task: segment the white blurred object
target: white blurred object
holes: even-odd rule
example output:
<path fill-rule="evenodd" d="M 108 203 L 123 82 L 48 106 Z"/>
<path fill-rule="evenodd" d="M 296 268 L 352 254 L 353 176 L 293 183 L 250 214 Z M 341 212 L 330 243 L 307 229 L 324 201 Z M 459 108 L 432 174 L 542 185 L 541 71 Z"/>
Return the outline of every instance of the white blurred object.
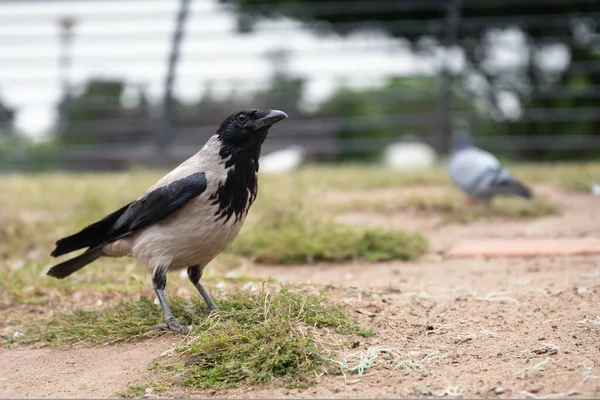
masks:
<path fill-rule="evenodd" d="M 600 184 L 598 183 L 594 183 L 591 188 L 592 190 L 592 194 L 595 196 L 600 196 Z"/>
<path fill-rule="evenodd" d="M 296 170 L 304 161 L 306 153 L 302 147 L 297 145 L 286 148 L 287 149 L 272 152 L 261 157 L 259 163 L 260 167 L 259 172 L 273 173 L 286 172 Z"/>
<path fill-rule="evenodd" d="M 419 169 L 431 167 L 435 164 L 437 158 L 437 154 L 434 148 L 428 144 L 416 141 L 408 141 L 406 142 L 400 142 L 391 144 L 385 149 L 383 157 L 384 164 L 389 168 L 396 170 L 404 170 Z"/>

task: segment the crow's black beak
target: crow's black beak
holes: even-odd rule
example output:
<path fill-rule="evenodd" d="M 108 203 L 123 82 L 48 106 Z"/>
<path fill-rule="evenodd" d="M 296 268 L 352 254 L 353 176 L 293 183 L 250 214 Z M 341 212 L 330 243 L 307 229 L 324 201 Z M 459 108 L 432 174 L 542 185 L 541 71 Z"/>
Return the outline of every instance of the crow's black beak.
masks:
<path fill-rule="evenodd" d="M 257 130 L 264 127 L 270 127 L 276 123 L 288 117 L 286 113 L 282 111 L 276 110 L 271 110 L 266 116 L 256 121 L 253 125 L 254 129 Z"/>

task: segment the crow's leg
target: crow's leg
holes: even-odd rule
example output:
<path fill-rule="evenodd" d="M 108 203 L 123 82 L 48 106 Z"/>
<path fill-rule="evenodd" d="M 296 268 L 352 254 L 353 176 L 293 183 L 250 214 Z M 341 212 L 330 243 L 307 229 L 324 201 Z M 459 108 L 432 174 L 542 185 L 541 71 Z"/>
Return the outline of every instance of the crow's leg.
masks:
<path fill-rule="evenodd" d="M 217 308 L 216 304 L 213 301 L 208 293 L 205 289 L 200 282 L 203 273 L 204 267 L 197 265 L 194 266 L 190 266 L 187 270 L 188 276 L 190 280 L 194 285 L 197 289 L 203 298 L 207 305 L 209 313 L 214 312 Z"/>
<path fill-rule="evenodd" d="M 167 324 L 159 324 L 152 327 L 152 329 L 163 329 L 167 328 L 175 332 L 185 332 L 187 329 L 177 322 L 172 314 L 165 298 L 164 291 L 167 280 L 167 272 L 168 268 L 160 265 L 154 268 L 152 280 L 155 292 L 159 300 L 166 323 Z"/>

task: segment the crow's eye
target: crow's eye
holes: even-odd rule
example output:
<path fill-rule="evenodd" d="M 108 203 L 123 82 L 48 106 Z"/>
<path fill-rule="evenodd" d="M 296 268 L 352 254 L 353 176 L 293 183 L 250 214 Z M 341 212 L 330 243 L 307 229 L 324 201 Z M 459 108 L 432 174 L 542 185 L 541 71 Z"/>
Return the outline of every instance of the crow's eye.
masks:
<path fill-rule="evenodd" d="M 248 118 L 247 117 L 245 114 L 240 114 L 237 118 L 237 119 L 240 123 L 244 123 L 246 122 Z"/>

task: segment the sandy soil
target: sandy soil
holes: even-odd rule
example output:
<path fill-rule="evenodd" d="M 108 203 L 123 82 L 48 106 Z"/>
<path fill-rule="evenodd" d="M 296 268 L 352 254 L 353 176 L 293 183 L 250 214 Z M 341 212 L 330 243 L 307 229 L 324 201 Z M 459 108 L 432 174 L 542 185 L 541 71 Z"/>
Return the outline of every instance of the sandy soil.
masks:
<path fill-rule="evenodd" d="M 441 252 L 462 238 L 495 237 L 561 237 L 600 236 L 600 200 L 586 195 L 566 194 L 548 189 L 546 194 L 564 208 L 563 214 L 530 221 L 480 221 L 467 225 L 437 226 L 438 218 L 407 214 L 383 215 L 347 214 L 342 218 L 348 222 L 373 224 L 419 230 L 429 237 L 434 251 L 415 263 L 394 262 L 371 265 L 360 262 L 333 265 L 291 266 L 246 266 L 244 271 L 252 275 L 274 278 L 328 291 L 331 296 L 346 302 L 362 323 L 374 329 L 377 337 L 363 340 L 347 353 L 383 347 L 397 349 L 397 358 L 382 354 L 364 376 L 321 376 L 315 386 L 305 390 L 282 389 L 275 385 L 239 388 L 226 392 L 188 392 L 178 388 L 164 394 L 168 396 L 236 397 L 425 397 L 438 396 L 487 397 L 524 397 L 565 396 L 595 398 L 600 397 L 600 256 L 469 259 L 446 259 Z M 166 351 L 175 337 L 166 336 L 139 344 L 74 350 L 22 349 L 0 350 L 0 397 L 112 397 L 148 376 L 147 365 Z M 419 371 L 406 360 L 416 362 L 425 369 Z"/>
<path fill-rule="evenodd" d="M 2 362 L 0 381 L 0 397 L 5 398 L 101 398 L 118 396 L 119 392 L 138 382 L 148 374 L 147 366 L 169 348 L 170 339 L 162 338 L 159 340 L 142 342 L 137 344 L 63 350 L 55 349 L 32 349 L 0 350 L 0 358 Z"/>

